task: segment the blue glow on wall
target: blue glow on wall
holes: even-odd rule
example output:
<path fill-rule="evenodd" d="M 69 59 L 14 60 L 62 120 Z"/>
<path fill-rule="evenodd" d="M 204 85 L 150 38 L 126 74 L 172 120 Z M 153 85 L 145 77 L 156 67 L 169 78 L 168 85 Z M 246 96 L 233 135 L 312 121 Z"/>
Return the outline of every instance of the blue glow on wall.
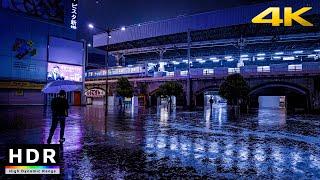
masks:
<path fill-rule="evenodd" d="M 64 38 L 72 39 L 76 39 L 76 33 L 68 27 L 54 25 L 39 21 L 31 18 L 27 18 L 11 11 L 0 9 L 0 15 L 1 19 L 0 24 L 1 29 L 0 38 L 0 80 L 29 81 L 42 82 L 46 82 L 47 70 L 47 61 L 48 55 L 47 51 L 48 41 L 48 36 L 54 36 Z M 20 59 L 16 57 L 17 52 L 12 49 L 17 39 L 32 40 L 32 48 L 36 49 L 36 53 L 32 55 L 28 54 Z"/>

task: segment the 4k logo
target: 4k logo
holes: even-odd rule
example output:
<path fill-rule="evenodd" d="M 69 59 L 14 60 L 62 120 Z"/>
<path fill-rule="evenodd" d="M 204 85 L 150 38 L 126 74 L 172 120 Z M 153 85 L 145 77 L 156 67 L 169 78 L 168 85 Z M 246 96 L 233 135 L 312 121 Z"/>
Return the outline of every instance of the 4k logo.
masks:
<path fill-rule="evenodd" d="M 298 23 L 303 26 L 312 26 L 314 25 L 300 16 L 313 8 L 311 7 L 304 7 L 294 12 L 293 13 L 292 7 L 285 7 L 284 10 L 284 14 L 283 19 L 281 19 L 280 14 L 280 8 L 278 7 L 270 7 L 252 19 L 252 23 L 269 23 L 273 25 L 271 26 L 279 26 L 282 24 L 284 24 L 284 26 L 292 26 L 293 22 L 294 21 Z M 270 14 L 272 15 L 271 19 L 266 19 L 266 17 Z"/>

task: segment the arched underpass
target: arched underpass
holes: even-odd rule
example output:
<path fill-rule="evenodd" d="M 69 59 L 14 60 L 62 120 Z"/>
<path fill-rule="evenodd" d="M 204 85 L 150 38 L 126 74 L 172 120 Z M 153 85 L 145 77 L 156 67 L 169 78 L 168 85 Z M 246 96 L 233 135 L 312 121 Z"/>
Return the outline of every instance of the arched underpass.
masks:
<path fill-rule="evenodd" d="M 157 102 L 159 101 L 158 97 L 158 93 L 157 93 L 159 89 L 156 89 L 148 95 L 150 96 L 149 106 L 153 106 L 152 107 L 156 106 L 161 102 Z M 182 95 L 178 97 L 174 97 L 177 99 L 175 100 L 176 106 L 180 106 L 182 107 L 186 105 L 186 98 L 185 94 Z"/>
<path fill-rule="evenodd" d="M 287 110 L 308 110 L 310 106 L 309 105 L 309 94 L 308 90 L 298 85 L 290 84 L 286 83 L 282 83 L 278 82 L 280 83 L 274 83 L 264 84 L 251 89 L 251 91 L 249 95 L 250 99 L 250 107 L 253 108 L 259 108 L 259 97 L 266 96 L 285 96 L 285 102 L 284 106 L 285 106 Z"/>
<path fill-rule="evenodd" d="M 285 105 L 288 110 L 310 110 L 309 90 L 297 84 L 284 82 L 269 82 L 267 83 L 261 84 L 252 88 L 251 88 L 249 96 L 250 100 L 250 108 L 259 108 L 259 96 L 285 96 L 285 101 L 286 99 Z M 210 86 L 205 88 L 204 88 L 194 92 L 193 101 L 194 105 L 198 107 L 203 107 L 208 99 L 204 96 L 209 92 L 214 92 L 214 94 L 218 93 L 219 89 L 217 86 Z M 150 93 L 149 106 L 156 106 L 158 101 L 157 97 L 157 93 L 158 89 L 156 88 Z M 177 106 L 186 106 L 186 96 L 184 91 L 184 94 L 176 99 Z"/>
<path fill-rule="evenodd" d="M 259 97 L 262 96 L 285 96 L 285 106 L 287 110 L 309 110 L 310 106 L 309 96 L 309 92 L 307 89 L 296 84 L 289 83 L 285 82 L 270 82 L 272 83 L 268 83 L 262 84 L 252 88 L 251 89 L 249 96 L 250 100 L 250 108 L 259 108 Z M 205 99 L 204 96 L 206 92 L 217 92 L 220 90 L 216 87 L 206 87 L 208 88 L 202 89 L 195 94 L 195 105 L 199 107 L 203 107 Z"/>
<path fill-rule="evenodd" d="M 221 97 L 218 94 L 219 90 L 220 89 L 215 86 L 211 86 L 200 90 L 195 93 L 195 106 L 199 107 L 203 107 L 204 106 L 209 105 L 209 99 L 213 97 L 215 100 L 215 96 Z"/>

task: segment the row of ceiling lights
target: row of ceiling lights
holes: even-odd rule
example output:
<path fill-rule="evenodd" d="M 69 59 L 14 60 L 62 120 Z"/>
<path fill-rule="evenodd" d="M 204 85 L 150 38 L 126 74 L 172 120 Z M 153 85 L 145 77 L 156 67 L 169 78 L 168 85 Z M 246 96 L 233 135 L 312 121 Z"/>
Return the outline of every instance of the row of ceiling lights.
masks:
<path fill-rule="evenodd" d="M 276 55 L 271 57 L 274 59 L 281 60 L 279 59 L 288 60 L 295 60 L 295 56 L 280 56 L 286 54 L 283 52 L 277 52 L 273 54 Z M 266 53 L 258 53 L 256 56 L 256 60 L 265 60 Z M 239 56 L 244 61 L 249 60 L 249 55 L 245 54 Z M 204 63 L 209 60 L 205 60 L 201 58 L 195 58 L 196 62 L 203 63 Z M 208 59 L 214 62 L 221 62 L 219 61 L 221 60 L 216 57 L 211 57 Z M 232 61 L 234 60 L 233 56 L 226 56 L 222 59 L 224 59 L 228 61 Z M 315 58 L 320 56 L 317 54 L 310 54 L 306 56 L 309 58 Z M 303 54 L 304 51 L 300 50 L 299 51 L 295 51 L 292 53 L 297 55 L 299 54 Z M 176 65 L 181 63 L 182 62 L 176 61 L 171 61 L 171 63 Z M 313 51 L 320 54 L 320 49 L 317 49 Z M 186 60 L 182 60 L 183 63 L 187 63 L 190 61 Z M 154 63 L 149 63 L 150 66 L 155 65 L 157 65 Z M 193 63 L 191 60 L 190 63 Z"/>
<path fill-rule="evenodd" d="M 273 56 L 273 59 L 282 59 L 283 57 L 283 60 L 293 60 L 296 58 L 293 56 L 286 56 L 282 57 L 279 55 L 283 55 L 286 53 L 282 52 L 277 52 L 273 54 L 278 56 Z M 259 60 L 264 60 L 266 55 L 265 53 L 259 53 L 256 55 L 256 59 Z M 239 56 L 243 60 L 249 60 L 249 55 L 245 54 Z M 233 56 L 225 56 L 224 59 L 228 61 L 232 61 L 234 60 Z M 207 61 L 208 60 L 204 60 L 201 58 L 196 58 L 195 60 L 200 63 L 203 63 Z M 215 57 L 211 57 L 210 60 L 214 62 L 218 62 L 221 60 Z M 304 51 L 300 50 L 298 51 L 294 51 L 293 54 L 303 54 Z M 314 54 L 311 54 L 307 56 L 310 58 L 315 57 L 318 55 Z M 171 61 L 171 63 L 176 64 L 180 64 L 180 62 L 175 61 Z M 313 51 L 316 52 L 320 52 L 320 49 L 317 49 Z M 182 60 L 182 62 L 187 63 L 188 63 L 188 60 Z"/>

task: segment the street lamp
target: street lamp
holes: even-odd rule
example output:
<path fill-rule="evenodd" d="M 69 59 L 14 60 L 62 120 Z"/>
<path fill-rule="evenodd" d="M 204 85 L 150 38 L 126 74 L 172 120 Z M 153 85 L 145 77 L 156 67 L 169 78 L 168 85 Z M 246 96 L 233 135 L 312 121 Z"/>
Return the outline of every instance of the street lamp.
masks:
<path fill-rule="evenodd" d="M 106 31 L 104 28 L 100 28 L 95 26 L 91 23 L 89 23 L 88 26 L 89 29 L 94 29 L 96 28 L 105 33 L 107 33 L 107 43 L 106 54 L 105 61 L 106 77 L 106 92 L 105 99 L 106 103 L 105 107 L 106 105 L 105 112 L 107 116 L 108 110 L 108 63 L 109 51 L 108 47 L 109 43 L 109 39 L 111 38 L 111 30 L 108 28 Z"/>
<path fill-rule="evenodd" d="M 88 23 L 88 28 L 93 29 L 94 29 L 94 26 L 91 22 L 89 25 Z"/>

